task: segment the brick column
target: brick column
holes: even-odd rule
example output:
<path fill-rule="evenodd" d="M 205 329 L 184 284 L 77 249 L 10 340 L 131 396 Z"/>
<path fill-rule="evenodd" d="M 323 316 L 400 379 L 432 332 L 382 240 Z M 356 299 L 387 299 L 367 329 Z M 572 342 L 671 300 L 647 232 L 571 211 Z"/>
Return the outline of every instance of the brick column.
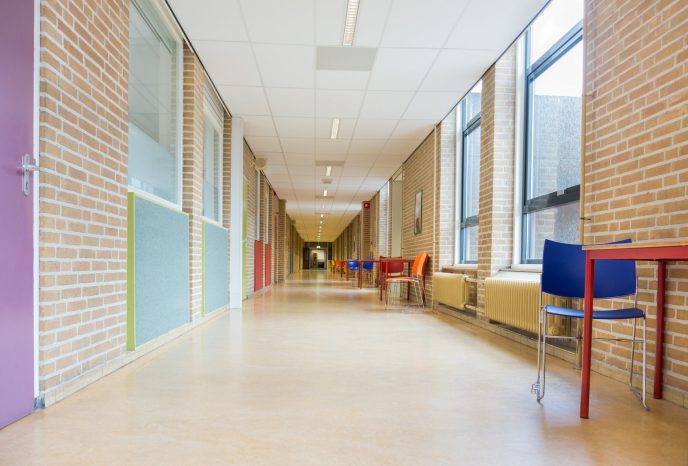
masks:
<path fill-rule="evenodd" d="M 204 75 L 202 67 L 198 59 L 186 44 L 184 48 L 183 105 L 183 160 L 182 183 L 182 208 L 189 216 L 189 307 L 191 320 L 195 320 L 201 317 L 202 293 L 202 256 L 203 160 L 204 104 Z"/>
<path fill-rule="evenodd" d="M 221 199 L 222 197 L 222 224 L 224 228 L 229 229 L 231 217 L 231 163 L 232 159 L 231 156 L 232 148 L 231 144 L 232 130 L 232 123 L 230 115 L 225 111 L 223 115 L 223 135 L 222 188 Z M 228 244 L 228 258 L 230 265 L 232 260 L 231 253 L 231 240 Z M 238 196 L 243 193 L 237 193 Z"/>
<path fill-rule="evenodd" d="M 515 106 L 516 58 L 515 47 L 511 47 L 484 75 L 482 85 L 482 104 L 480 172 L 479 226 L 478 277 L 481 280 L 490 276 L 501 268 L 510 266 L 512 262 L 513 207 L 514 129 Z M 484 308 L 484 285 L 478 285 L 478 308 Z"/>
<path fill-rule="evenodd" d="M 440 123 L 439 132 L 437 162 L 436 209 L 435 219 L 436 223 L 435 253 L 437 257 L 433 258 L 433 271 L 440 271 L 443 267 L 453 265 L 454 261 L 455 216 L 456 208 L 455 202 L 456 160 L 456 135 L 457 129 L 456 112 L 452 112 Z"/>
<path fill-rule="evenodd" d="M 276 244 L 277 270 L 276 282 L 282 282 L 288 274 L 288 267 L 289 263 L 288 258 L 288 230 L 287 226 L 288 218 L 286 214 L 286 200 L 279 200 L 279 206 L 277 216 L 277 234 L 278 236 Z"/>

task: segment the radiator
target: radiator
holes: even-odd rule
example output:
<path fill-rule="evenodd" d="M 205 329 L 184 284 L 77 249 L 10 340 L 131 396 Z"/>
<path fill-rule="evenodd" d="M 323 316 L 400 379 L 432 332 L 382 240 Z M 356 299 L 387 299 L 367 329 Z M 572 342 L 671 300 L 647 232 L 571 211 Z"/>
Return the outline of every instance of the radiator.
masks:
<path fill-rule="evenodd" d="M 466 281 L 467 276 L 462 274 L 445 273 L 441 272 L 435 272 L 433 276 L 432 288 L 433 292 L 433 301 L 436 303 L 441 303 L 459 309 L 464 309 L 469 297 L 468 283 Z"/>
<path fill-rule="evenodd" d="M 536 280 L 515 279 L 510 277 L 506 278 L 495 276 L 485 279 L 485 316 L 494 321 L 534 333 L 538 333 L 539 305 L 540 281 Z"/>
<path fill-rule="evenodd" d="M 494 276 L 485 279 L 485 316 L 491 320 L 523 330 L 534 333 L 538 332 L 540 289 L 539 277 L 529 279 L 523 278 L 524 274 L 516 273 L 501 272 Z M 571 320 L 552 315 L 548 321 L 548 332 L 553 335 L 569 335 L 571 331 Z M 563 306 L 568 306 L 572 304 L 560 298 L 543 293 L 543 304 L 553 304 Z"/>

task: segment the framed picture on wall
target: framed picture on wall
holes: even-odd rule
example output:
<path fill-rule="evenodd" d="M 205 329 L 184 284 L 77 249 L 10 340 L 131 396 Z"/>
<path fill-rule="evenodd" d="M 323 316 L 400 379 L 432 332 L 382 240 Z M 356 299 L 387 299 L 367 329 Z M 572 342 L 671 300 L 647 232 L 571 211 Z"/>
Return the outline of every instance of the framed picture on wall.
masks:
<path fill-rule="evenodd" d="M 415 194 L 414 219 L 414 235 L 419 235 L 422 231 L 422 189 L 419 189 Z"/>

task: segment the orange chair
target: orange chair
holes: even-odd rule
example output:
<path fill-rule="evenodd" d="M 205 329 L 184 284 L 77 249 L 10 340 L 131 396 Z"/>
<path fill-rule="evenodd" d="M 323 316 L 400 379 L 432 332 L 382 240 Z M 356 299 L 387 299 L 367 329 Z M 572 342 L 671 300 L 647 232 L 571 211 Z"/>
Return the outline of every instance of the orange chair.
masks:
<path fill-rule="evenodd" d="M 340 276 L 343 274 L 344 270 L 344 261 L 339 260 L 335 260 L 335 264 L 336 270 L 338 270 L 340 272 Z"/>
<path fill-rule="evenodd" d="M 399 283 L 400 288 L 402 283 L 406 283 L 409 286 L 413 285 L 416 292 L 417 302 L 419 307 L 425 307 L 425 301 L 424 278 L 425 271 L 429 257 L 427 253 L 421 253 L 415 256 L 411 274 L 410 276 L 405 276 L 391 277 L 386 279 L 385 309 L 387 307 L 389 300 L 389 285 L 392 283 Z"/>

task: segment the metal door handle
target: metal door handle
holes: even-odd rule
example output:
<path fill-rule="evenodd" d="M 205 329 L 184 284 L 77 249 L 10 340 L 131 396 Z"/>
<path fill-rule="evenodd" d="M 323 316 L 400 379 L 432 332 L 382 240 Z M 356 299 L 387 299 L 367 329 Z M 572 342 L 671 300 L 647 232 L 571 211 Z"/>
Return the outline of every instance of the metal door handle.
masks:
<path fill-rule="evenodd" d="M 18 169 L 22 174 L 22 190 L 25 196 L 28 196 L 30 192 L 30 178 L 29 174 L 33 172 L 40 172 L 40 166 L 36 164 L 36 161 L 29 154 L 25 154 L 22 158 L 22 164 Z"/>

